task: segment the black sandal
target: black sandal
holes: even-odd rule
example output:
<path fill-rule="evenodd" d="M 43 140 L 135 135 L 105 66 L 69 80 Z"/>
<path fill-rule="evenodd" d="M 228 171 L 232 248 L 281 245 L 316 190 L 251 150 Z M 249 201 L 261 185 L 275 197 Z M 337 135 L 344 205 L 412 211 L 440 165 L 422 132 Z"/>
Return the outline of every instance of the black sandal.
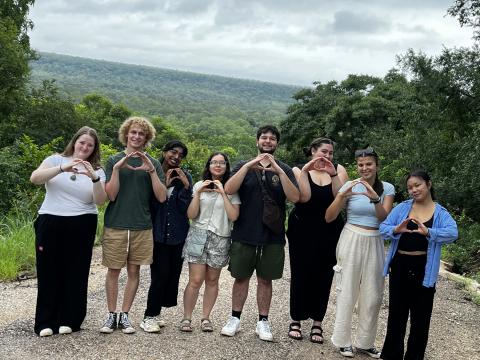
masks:
<path fill-rule="evenodd" d="M 289 337 L 295 340 L 302 340 L 303 338 L 301 328 L 301 324 L 300 322 L 292 321 L 289 326 L 288 337 Z M 300 335 L 298 336 L 296 336 L 291 334 L 292 332 L 298 334 Z"/>
<path fill-rule="evenodd" d="M 312 343 L 316 343 L 321 344 L 324 342 L 323 334 L 323 330 L 321 326 L 317 325 L 313 325 L 311 328 L 310 336 L 310 340 Z M 321 338 L 320 340 L 315 338 L 315 337 L 319 337 Z M 321 330 L 318 332 L 313 330 Z"/>

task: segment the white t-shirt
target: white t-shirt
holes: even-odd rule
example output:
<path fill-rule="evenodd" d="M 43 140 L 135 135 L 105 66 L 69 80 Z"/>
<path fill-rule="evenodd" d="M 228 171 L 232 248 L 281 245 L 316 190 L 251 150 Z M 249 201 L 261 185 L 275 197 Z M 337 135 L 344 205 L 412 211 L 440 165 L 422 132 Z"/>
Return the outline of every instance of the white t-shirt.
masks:
<path fill-rule="evenodd" d="M 352 195 L 347 201 L 346 205 L 347 215 L 347 223 L 369 227 L 378 228 L 380 223 L 376 215 L 375 206 L 366 195 Z M 380 198 L 382 203 L 383 203 L 385 196 L 391 195 L 392 196 L 396 193 L 393 185 L 387 182 L 382 182 L 384 190 Z M 352 191 L 355 192 L 366 192 L 366 187 L 360 183 L 353 186 Z M 351 181 L 347 181 L 339 190 L 339 192 L 343 192 L 351 183 Z"/>
<path fill-rule="evenodd" d="M 71 180 L 72 172 L 61 172 L 45 183 L 46 193 L 45 198 L 38 213 L 41 214 L 47 214 L 61 216 L 74 216 L 86 214 L 97 214 L 98 211 L 93 198 L 93 188 L 94 184 L 88 176 L 79 174 L 75 174 L 75 180 Z M 64 157 L 58 154 L 47 157 L 45 163 L 53 167 L 68 163 L 72 161 L 72 157 Z M 99 177 L 101 182 L 105 182 L 105 174 L 102 168 L 95 171 Z"/>
<path fill-rule="evenodd" d="M 218 192 L 202 192 L 200 195 L 200 210 L 197 218 L 193 219 L 191 225 L 201 229 L 208 230 L 220 236 L 229 237 L 231 232 L 232 223 L 228 218 L 224 205 L 223 197 Z M 237 193 L 231 195 L 227 195 L 232 204 L 242 204 Z M 203 181 L 195 182 L 193 189 L 193 195 L 195 195 Z"/>

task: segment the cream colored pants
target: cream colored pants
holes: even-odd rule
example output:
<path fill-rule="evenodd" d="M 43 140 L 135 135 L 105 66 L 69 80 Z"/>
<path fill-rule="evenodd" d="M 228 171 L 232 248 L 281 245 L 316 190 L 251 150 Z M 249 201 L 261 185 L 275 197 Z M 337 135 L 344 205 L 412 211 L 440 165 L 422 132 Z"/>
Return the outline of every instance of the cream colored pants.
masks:
<path fill-rule="evenodd" d="M 384 261 L 384 244 L 378 230 L 366 230 L 347 223 L 340 236 L 336 251 L 337 263 L 334 268 L 335 272 L 335 281 L 337 292 L 337 303 L 334 330 L 331 340 L 336 347 L 344 347 L 352 345 L 364 349 L 368 349 L 374 346 L 377 331 L 378 317 L 383 295 L 384 285 L 384 278 L 382 274 Z M 357 301 L 358 324 L 355 341 L 352 341 L 352 316 Z"/>

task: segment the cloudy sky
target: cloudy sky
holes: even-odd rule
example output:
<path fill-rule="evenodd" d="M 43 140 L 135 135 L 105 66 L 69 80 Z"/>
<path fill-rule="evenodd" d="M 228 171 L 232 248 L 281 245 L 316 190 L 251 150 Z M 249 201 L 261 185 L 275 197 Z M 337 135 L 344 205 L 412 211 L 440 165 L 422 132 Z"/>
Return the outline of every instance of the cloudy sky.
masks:
<path fill-rule="evenodd" d="M 334 1 L 312 0 L 38 0 L 30 12 L 35 27 L 31 34 L 31 44 L 36 50 L 143 65 L 299 85 L 307 85 L 315 81 L 343 80 L 350 73 L 382 76 L 395 65 L 395 56 L 411 48 L 437 55 L 443 47 L 466 46 L 471 45 L 471 30 L 460 28 L 455 19 L 446 16 L 446 11 L 454 0 L 340 0 Z"/>

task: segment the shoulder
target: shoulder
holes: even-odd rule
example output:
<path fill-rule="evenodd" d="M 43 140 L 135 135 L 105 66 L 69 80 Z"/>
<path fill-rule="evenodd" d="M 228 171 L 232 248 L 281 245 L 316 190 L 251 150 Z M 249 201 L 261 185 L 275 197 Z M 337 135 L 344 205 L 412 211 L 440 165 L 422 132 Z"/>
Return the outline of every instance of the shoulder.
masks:
<path fill-rule="evenodd" d="M 56 165 L 61 164 L 64 158 L 64 156 L 60 154 L 56 153 L 58 154 L 53 154 L 49 156 L 44 159 L 44 162 L 51 165 Z"/>
<path fill-rule="evenodd" d="M 395 194 L 395 190 L 394 186 L 390 183 L 388 182 L 382 181 L 383 186 L 385 195 L 393 195 Z"/>

